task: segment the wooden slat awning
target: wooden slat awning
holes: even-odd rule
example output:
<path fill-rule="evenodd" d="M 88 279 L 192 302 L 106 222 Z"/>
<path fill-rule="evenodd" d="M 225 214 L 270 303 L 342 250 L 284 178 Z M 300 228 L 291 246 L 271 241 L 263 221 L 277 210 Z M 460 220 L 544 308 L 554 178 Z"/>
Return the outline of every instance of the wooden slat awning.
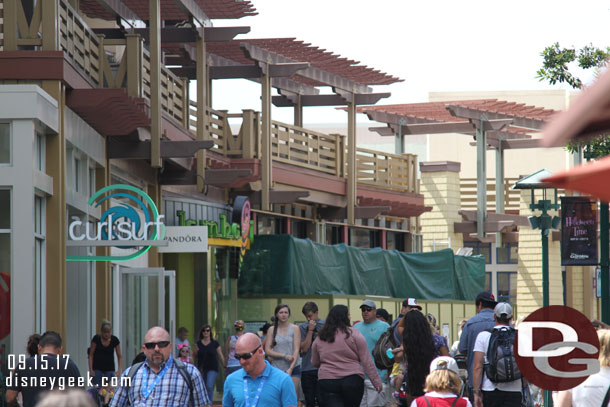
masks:
<path fill-rule="evenodd" d="M 199 7 L 202 13 L 210 19 L 237 19 L 258 14 L 252 3 L 248 0 L 191 0 L 187 3 L 194 3 L 193 7 Z M 80 10 L 89 17 L 107 20 L 114 20 L 117 15 L 108 9 L 111 7 L 105 7 L 97 0 L 79 0 Z M 105 0 L 101 3 L 114 3 L 130 10 L 141 20 L 145 21 L 149 19 L 148 4 L 148 0 L 117 0 L 109 1 Z M 188 17 L 183 8 L 179 6 L 176 0 L 161 0 L 161 20 L 186 20 Z"/>
<path fill-rule="evenodd" d="M 490 122 L 510 119 L 513 123 L 504 130 L 490 133 L 489 141 L 500 145 L 497 135 L 501 135 L 503 140 L 524 140 L 531 139 L 531 134 L 537 133 L 544 123 L 557 112 L 553 110 L 494 99 L 471 100 L 388 105 L 358 107 L 358 112 L 365 113 L 372 120 L 387 124 L 390 131 L 379 129 L 380 134 L 389 135 L 398 133 L 400 128 L 402 134 L 429 134 L 452 133 L 475 134 L 475 127 L 471 120 L 479 120 L 483 118 Z M 533 142 L 526 144 L 512 143 L 503 143 L 503 147 L 511 148 L 531 147 L 537 143 Z"/>

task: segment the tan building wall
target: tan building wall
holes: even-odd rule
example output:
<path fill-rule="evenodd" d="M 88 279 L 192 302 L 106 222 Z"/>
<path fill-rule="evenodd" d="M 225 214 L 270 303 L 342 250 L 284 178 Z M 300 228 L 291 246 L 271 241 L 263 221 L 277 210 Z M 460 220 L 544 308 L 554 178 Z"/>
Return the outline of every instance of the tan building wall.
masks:
<path fill-rule="evenodd" d="M 528 226 L 520 226 L 519 231 L 518 262 L 517 296 L 518 316 L 526 316 L 542 306 L 542 245 L 540 229 L 533 230 Z M 559 241 L 553 241 L 550 234 L 548 238 L 549 246 L 549 305 L 563 305 L 563 286 L 560 259 L 560 246 Z M 532 212 L 529 207 L 531 200 L 531 192 L 524 189 L 521 193 L 521 203 L 520 214 L 524 216 L 531 216 Z M 550 211 L 549 216 L 557 216 L 556 211 Z M 535 199 L 542 199 L 540 190 Z"/>
<path fill-rule="evenodd" d="M 423 213 L 420 218 L 421 230 L 423 238 L 423 251 L 432 251 L 435 241 L 437 250 L 447 248 L 448 236 L 451 240 L 451 248 L 456 251 L 463 247 L 463 237 L 461 233 L 453 233 L 453 224 L 462 220 L 459 214 L 461 200 L 460 191 L 460 163 L 445 161 L 443 162 L 432 162 L 420 163 L 421 178 L 420 191 L 424 196 L 426 206 L 432 206 L 432 211 Z"/>

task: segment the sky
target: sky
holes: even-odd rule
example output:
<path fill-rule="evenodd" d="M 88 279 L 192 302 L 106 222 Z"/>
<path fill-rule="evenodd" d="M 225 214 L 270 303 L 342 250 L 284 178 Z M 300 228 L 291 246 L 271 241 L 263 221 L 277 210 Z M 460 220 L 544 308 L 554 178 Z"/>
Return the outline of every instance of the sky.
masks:
<path fill-rule="evenodd" d="M 252 32 L 235 38 L 259 38 L 294 37 L 405 80 L 388 86 L 374 86 L 375 92 L 392 92 L 392 97 L 381 100 L 378 104 L 425 102 L 430 91 L 478 91 L 560 89 L 568 86 L 552 86 L 536 79 L 536 72 L 542 64 L 541 50 L 555 42 L 564 47 L 581 47 L 588 44 L 604 48 L 610 45 L 610 1 L 518 0 L 507 1 L 473 0 L 454 1 L 442 0 L 378 0 L 374 1 L 352 0 L 250 0 L 260 14 L 236 20 L 214 20 L 214 26 L 249 25 Z M 213 86 L 213 108 L 237 112 L 246 108 L 260 110 L 260 85 L 244 80 L 215 80 Z M 346 114 L 330 107 L 304 109 L 304 123 L 332 123 L 345 122 Z M 291 122 L 293 113 L 291 108 L 275 108 L 271 113 L 275 120 Z M 592 81 L 592 75 L 585 74 L 585 81 Z"/>

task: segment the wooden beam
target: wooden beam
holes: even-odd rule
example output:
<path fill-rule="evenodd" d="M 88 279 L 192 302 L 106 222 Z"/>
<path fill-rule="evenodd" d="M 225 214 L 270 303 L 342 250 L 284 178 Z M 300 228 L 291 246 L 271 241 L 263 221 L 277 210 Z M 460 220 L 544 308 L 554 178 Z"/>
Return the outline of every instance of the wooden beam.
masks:
<path fill-rule="evenodd" d="M 99 5 L 107 11 L 121 18 L 126 22 L 131 25 L 130 20 L 140 21 L 142 19 L 126 5 L 124 1 L 120 0 L 95 0 Z"/>
<path fill-rule="evenodd" d="M 446 109 L 454 116 L 467 119 L 480 120 L 482 115 L 485 115 L 487 121 L 510 119 L 513 125 L 530 129 L 541 130 L 545 122 L 544 120 L 525 118 L 508 114 L 497 113 L 479 110 L 450 104 L 446 106 Z"/>
<path fill-rule="evenodd" d="M 387 126 L 385 127 L 369 127 L 368 130 L 373 132 L 377 132 L 379 135 L 384 136 L 393 136 L 396 134 L 391 127 Z"/>
<path fill-rule="evenodd" d="M 374 218 L 383 213 L 387 213 L 392 210 L 392 206 L 359 206 L 354 209 L 356 219 L 369 219 Z M 336 207 L 328 207 L 324 208 L 318 208 L 318 214 L 321 218 L 326 219 L 345 219 L 347 216 L 347 212 L 346 208 Z"/>
<path fill-rule="evenodd" d="M 250 32 L 251 28 L 248 26 L 236 26 L 232 27 L 204 27 L 204 37 L 206 42 L 224 42 L 232 40 L 236 36 L 240 34 L 245 34 Z"/>
<path fill-rule="evenodd" d="M 109 159 L 148 159 L 150 156 L 151 145 L 150 141 L 122 142 L 109 140 L 107 153 Z M 187 141 L 175 141 L 161 140 L 161 158 L 192 158 L 196 152 L 202 149 L 208 149 L 214 146 L 214 141 L 210 140 L 198 141 L 199 140 Z"/>
<path fill-rule="evenodd" d="M 310 196 L 310 192 L 301 190 L 270 190 L 269 195 L 270 193 L 269 200 L 271 204 L 289 204 L 293 203 L 302 198 L 306 198 Z M 261 195 L 260 191 L 256 191 L 248 195 L 251 203 L 257 205 L 261 203 Z"/>
<path fill-rule="evenodd" d="M 483 228 L 485 233 L 492 233 L 501 232 L 505 229 L 514 225 L 514 221 L 485 221 Z M 454 222 L 454 233 L 477 233 L 477 222 Z"/>
<path fill-rule="evenodd" d="M 306 62 L 293 62 L 291 63 L 286 63 L 266 64 L 268 71 L 267 73 L 272 77 L 289 77 L 302 70 L 310 67 L 310 63 Z"/>
<path fill-rule="evenodd" d="M 205 184 L 222 187 L 228 187 L 240 178 L 244 178 L 250 176 L 253 172 L 249 169 L 238 169 L 234 168 L 226 169 L 213 169 L 207 168 L 205 172 Z M 165 172 L 160 175 L 160 184 L 165 185 L 197 185 L 199 178 L 195 170 L 187 170 L 185 171 L 173 171 Z M 202 190 L 204 186 L 203 185 L 198 189 Z"/>
<path fill-rule="evenodd" d="M 186 13 L 194 18 L 202 26 L 211 25 L 211 20 L 209 18 L 197 3 L 195 0 L 174 0 L 178 7 L 182 9 Z"/>

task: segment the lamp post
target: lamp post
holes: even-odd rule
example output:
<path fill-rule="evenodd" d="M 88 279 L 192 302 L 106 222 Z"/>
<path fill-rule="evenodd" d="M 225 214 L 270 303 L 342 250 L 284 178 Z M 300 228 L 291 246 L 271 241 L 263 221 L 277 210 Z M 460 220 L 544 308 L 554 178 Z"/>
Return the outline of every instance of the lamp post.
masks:
<path fill-rule="evenodd" d="M 542 283 L 543 307 L 550 305 L 549 302 L 549 275 L 548 236 L 551 229 L 557 229 L 561 221 L 559 217 L 549 215 L 547 211 L 560 209 L 557 203 L 557 191 L 552 185 L 540 180 L 552 176 L 550 171 L 544 169 L 520 179 L 515 184 L 511 189 L 527 189 L 531 190 L 531 203 L 528 207 L 533 211 L 539 211 L 542 213 L 538 216 L 529 216 L 528 220 L 532 229 L 540 229 L 541 233 L 542 253 Z M 544 390 L 544 407 L 552 407 L 552 396 L 550 391 Z M 554 193 L 554 200 L 547 199 L 547 189 L 553 189 Z M 535 190 L 542 190 L 542 199 L 536 202 Z"/>

